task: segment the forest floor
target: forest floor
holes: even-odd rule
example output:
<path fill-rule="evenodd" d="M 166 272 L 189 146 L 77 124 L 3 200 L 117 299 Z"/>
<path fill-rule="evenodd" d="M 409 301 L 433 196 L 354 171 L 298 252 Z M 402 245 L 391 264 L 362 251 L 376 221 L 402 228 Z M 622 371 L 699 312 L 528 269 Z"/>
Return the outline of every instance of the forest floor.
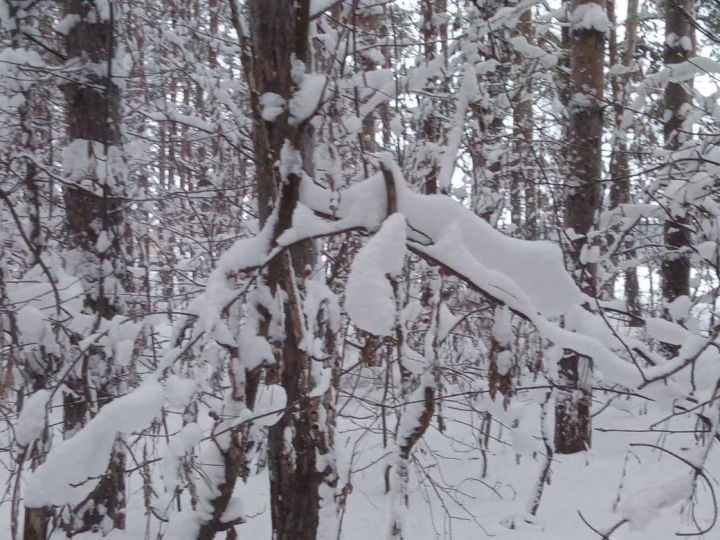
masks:
<path fill-rule="evenodd" d="M 712 496 L 704 482 L 699 481 L 693 505 L 673 501 L 673 489 L 692 473 L 689 466 L 671 455 L 648 446 L 629 446 L 638 443 L 660 445 L 682 454 L 684 446 L 689 446 L 695 434 L 674 434 L 613 431 L 601 432 L 604 425 L 619 430 L 643 430 L 662 417 L 645 404 L 621 398 L 595 416 L 592 450 L 576 455 L 554 455 L 549 483 L 545 485 L 535 520 L 526 519 L 544 460 L 543 445 L 539 435 L 539 407 L 536 401 L 518 399 L 507 412 L 496 411 L 487 451 L 485 475 L 483 454 L 478 448 L 477 412 L 471 416 L 464 405 L 471 404 L 478 409 L 498 407 L 483 400 L 444 407 L 447 427 L 441 434 L 435 421 L 416 448 L 410 473 L 409 502 L 405 524 L 406 540 L 497 538 L 501 540 L 578 540 L 602 538 L 583 523 L 579 513 L 597 530 L 607 530 L 627 516 L 633 523 L 625 523 L 611 536 L 612 540 L 663 539 L 677 538 L 676 533 L 692 533 L 711 525 L 713 513 Z M 383 447 L 379 418 L 359 399 L 346 405 L 336 435 L 341 488 L 349 481 L 352 485 L 342 520 L 341 539 L 350 540 L 384 539 L 389 529 L 391 496 L 385 493 L 384 469 L 392 459 L 391 446 Z M 236 490 L 249 521 L 237 527 L 239 538 L 270 539 L 270 520 L 267 469 L 263 468 Z M 139 476 L 132 474 L 129 489 L 128 528 L 123 532 L 116 531 L 105 538 L 112 540 L 137 540 L 154 537 L 156 531 L 148 531 Z M 0 507 L 0 540 L 11 540 L 8 499 Z M 712 474 L 720 474 L 720 453 L 716 448 L 710 455 L 707 468 L 713 487 L 718 485 Z M 720 538 L 720 528 L 698 538 Z M 100 538 L 85 533 L 74 538 Z M 514 421 L 520 425 L 517 429 L 507 428 Z M 57 532 L 52 538 L 59 540 L 65 536 Z M 0 485 L 6 485 L 5 478 L 0 477 Z M 166 536 L 167 540 L 185 540 Z"/>

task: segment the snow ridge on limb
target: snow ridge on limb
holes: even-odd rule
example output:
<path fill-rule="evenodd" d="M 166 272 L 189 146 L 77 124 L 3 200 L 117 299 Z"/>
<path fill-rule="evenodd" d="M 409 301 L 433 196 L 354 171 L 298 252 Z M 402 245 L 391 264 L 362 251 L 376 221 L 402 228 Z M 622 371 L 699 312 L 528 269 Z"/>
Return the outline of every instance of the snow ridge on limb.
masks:
<path fill-rule="evenodd" d="M 32 508 L 52 505 L 77 504 L 84 500 L 93 490 L 100 480 L 107 467 L 116 437 L 117 432 L 130 433 L 144 429 L 159 415 L 164 399 L 163 389 L 159 382 L 151 378 L 132 392 L 115 400 L 102 408 L 94 418 L 72 437 L 54 445 L 45 462 L 36 469 L 29 479 L 25 500 L 27 506 Z"/>
<path fill-rule="evenodd" d="M 379 336 L 392 334 L 395 321 L 396 306 L 392 287 L 386 275 L 396 275 L 401 272 L 405 256 L 405 218 L 402 214 L 394 213 L 386 219 L 381 228 L 358 253 L 353 262 L 347 284 L 345 307 L 352 321 L 361 329 Z"/>
<path fill-rule="evenodd" d="M 445 267 L 483 294 L 508 307 L 517 315 L 532 323 L 545 338 L 560 347 L 573 349 L 581 354 L 593 357 L 604 379 L 628 387 L 637 387 L 645 380 L 639 370 L 620 358 L 596 337 L 568 331 L 550 319 L 575 311 L 588 299 L 575 284 L 565 270 L 561 253 L 558 247 L 547 241 L 527 241 L 506 236 L 470 211 L 448 197 L 441 195 L 423 195 L 412 192 L 406 184 L 398 167 L 388 154 L 376 154 L 382 169 L 393 181 L 395 195 L 389 203 L 381 176 L 375 175 L 339 193 L 322 188 L 306 178 L 300 188 L 300 202 L 317 213 L 369 231 L 377 230 L 381 214 L 391 203 L 407 219 L 407 248 L 420 256 Z M 328 222 L 328 231 L 337 226 Z M 365 223 L 361 223 L 361 216 L 367 216 Z"/>
<path fill-rule="evenodd" d="M 292 226 L 277 239 L 275 248 L 268 242 L 239 241 L 231 250 L 237 254 L 232 263 L 220 265 L 209 288 L 224 292 L 212 297 L 228 299 L 227 273 L 260 268 L 279 251 L 304 239 L 329 235 L 355 229 L 378 232 L 386 218 L 390 206 L 405 217 L 407 233 L 406 243 L 408 250 L 445 267 L 483 294 L 506 306 L 519 316 L 532 323 L 545 338 L 560 347 L 568 348 L 593 358 L 604 379 L 628 387 L 639 387 L 645 379 L 639 369 L 620 358 L 597 337 L 561 328 L 553 318 L 574 313 L 588 300 L 564 269 L 562 255 L 558 247 L 548 241 L 530 241 L 508 237 L 458 203 L 443 195 L 423 195 L 412 192 L 403 179 L 402 173 L 389 155 L 378 153 L 377 157 L 383 170 L 342 191 L 333 191 L 315 184 L 312 178 L 304 174 L 299 190 L 299 200 Z M 395 194 L 389 198 L 385 183 L 391 178 Z M 211 312 L 217 314 L 223 305 L 212 301 Z M 252 256 L 240 256 L 245 247 L 251 247 Z M 599 320 L 599 316 L 587 313 L 588 317 Z"/>

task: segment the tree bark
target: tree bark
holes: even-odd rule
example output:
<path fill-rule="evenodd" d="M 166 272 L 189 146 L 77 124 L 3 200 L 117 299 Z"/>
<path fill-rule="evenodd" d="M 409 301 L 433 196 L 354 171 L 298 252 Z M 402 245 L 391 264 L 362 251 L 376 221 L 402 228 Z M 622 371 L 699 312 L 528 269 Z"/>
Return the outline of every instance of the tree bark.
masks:
<path fill-rule="evenodd" d="M 437 152 L 432 150 L 444 142 L 440 115 L 435 110 L 439 104 L 431 98 L 427 96 L 420 99 L 421 114 L 419 135 L 421 140 L 421 157 L 419 165 L 420 175 L 418 182 L 422 187 L 421 191 L 427 194 L 438 194 L 438 177 L 440 170 Z M 421 0 L 422 21 L 421 32 L 426 62 L 432 63 L 438 55 L 438 44 L 442 52 L 446 49 L 447 39 L 447 23 L 438 19 L 447 14 L 447 0 Z M 444 91 L 446 85 L 439 81 L 433 81 L 431 85 Z"/>
<path fill-rule="evenodd" d="M 302 348 L 305 329 L 300 287 L 303 270 L 314 263 L 313 242 L 305 242 L 289 250 L 285 250 L 268 263 L 266 282 L 277 306 L 263 306 L 267 316 L 263 326 L 275 352 L 276 365 L 269 371 L 267 378 L 282 385 L 286 392 L 288 407 L 278 422 L 269 428 L 268 457 L 273 538 L 279 540 L 308 540 L 316 538 L 321 517 L 321 505 L 335 506 L 335 500 L 325 500 L 329 493 L 334 492 L 336 480 L 332 444 L 332 424 L 334 413 L 331 401 L 308 396 L 315 383 L 311 374 L 312 360 Z M 280 160 L 289 158 L 298 161 L 303 169 L 312 174 L 312 130 L 308 121 L 294 123 L 286 111 L 271 122 L 262 120 L 259 98 L 268 92 L 276 93 L 289 103 L 301 77 L 296 71 L 300 66 L 290 62 L 302 62 L 306 72 L 310 67 L 309 28 L 309 1 L 291 2 L 287 0 L 249 0 L 248 5 L 252 55 L 244 59 L 250 82 L 256 125 L 254 134 L 260 219 L 263 224 L 270 218 L 270 208 L 275 207 L 274 240 L 292 225 L 293 213 L 298 201 L 301 177 L 298 170 L 290 166 L 285 173 L 274 165 Z M 270 336 L 268 329 L 272 326 L 282 329 L 282 337 Z M 321 493 L 323 484 L 329 488 Z"/>
<path fill-rule="evenodd" d="M 512 396 L 514 392 L 513 377 L 515 370 L 515 360 L 512 348 L 512 330 L 511 315 L 509 311 L 502 307 L 496 307 L 495 312 L 495 320 L 492 335 L 489 357 L 488 380 L 489 391 L 491 399 L 495 400 L 497 394 L 501 393 L 504 408 L 508 407 Z"/>
<path fill-rule="evenodd" d="M 66 35 L 66 50 L 68 59 L 80 65 L 72 81 L 65 84 L 67 131 L 69 142 L 64 161 L 67 186 L 64 193 L 67 224 L 75 267 L 71 269 L 81 281 L 85 289 L 84 311 L 96 318 L 95 327 L 123 312 L 123 285 L 127 278 L 122 242 L 124 231 L 124 208 L 122 201 L 125 178 L 121 152 L 120 113 L 120 91 L 113 79 L 112 71 L 115 52 L 114 4 L 99 4 L 92 0 L 67 0 L 64 6 L 65 15 L 77 19 Z M 67 386 L 73 391 L 64 395 L 64 421 L 65 437 L 70 436 L 84 425 L 88 418 L 118 393 L 119 375 L 112 359 L 101 347 L 90 347 L 84 354 L 81 377 L 68 381 Z M 69 535 L 89 530 L 106 532 L 113 528 L 124 528 L 125 487 L 124 482 L 124 450 L 118 438 L 110 457 L 107 473 L 87 499 L 73 509 L 72 518 L 66 526 Z M 89 389 L 90 385 L 96 388 L 96 398 Z"/>
<path fill-rule="evenodd" d="M 511 49 L 507 41 L 507 34 L 503 35 L 499 29 L 494 30 L 479 42 L 481 55 L 487 60 L 498 61 L 496 68 L 483 76 L 487 85 L 487 97 L 470 105 L 474 122 L 472 138 L 468 143 L 473 169 L 473 209 L 477 215 L 492 224 L 499 217 L 503 204 L 503 189 L 508 187 L 507 181 L 505 152 L 499 151 L 504 142 L 503 134 L 505 118 L 509 112 L 506 106 L 502 105 L 504 88 L 504 80 L 509 76 L 511 59 Z M 474 5 L 479 9 L 478 15 L 484 20 L 489 20 L 504 6 L 504 2 L 492 1 Z M 495 38 L 499 33 L 500 39 Z"/>
<path fill-rule="evenodd" d="M 603 120 L 601 101 L 603 94 L 603 53 L 605 29 L 583 24 L 582 11 L 588 9 L 602 9 L 600 1 L 573 0 L 570 16 L 570 96 L 568 104 L 569 124 L 568 133 L 569 149 L 565 207 L 565 228 L 570 237 L 567 243 L 569 267 L 581 289 L 592 297 L 596 295 L 596 264 L 586 260 L 582 257 L 590 247 L 588 239 L 602 200 L 601 174 L 602 166 L 601 146 L 602 142 Z M 591 401 L 590 385 L 592 366 L 590 359 L 568 349 L 559 364 L 558 389 L 556 400 L 556 423 L 555 444 L 557 453 L 575 453 L 589 448 L 591 431 L 590 405 Z"/>
<path fill-rule="evenodd" d="M 617 209 L 622 205 L 630 202 L 630 170 L 628 160 L 628 148 L 626 135 L 623 131 L 622 123 L 623 115 L 626 109 L 627 97 L 627 87 L 631 73 L 624 73 L 612 78 L 611 85 L 615 123 L 615 142 L 613 146 L 610 161 L 610 175 L 611 179 L 610 196 L 610 210 Z M 629 0 L 627 6 L 627 13 L 625 25 L 625 38 L 620 51 L 617 40 L 615 5 L 615 0 L 608 0 L 607 6 L 609 19 L 613 24 L 610 31 L 609 52 L 609 63 L 611 67 L 618 63 L 629 70 L 633 65 L 637 39 L 638 15 L 638 0 Z M 625 269 L 624 278 L 625 301 L 629 312 L 638 315 L 640 311 L 639 300 L 639 286 L 636 267 Z M 614 288 L 614 279 L 607 285 L 611 296 Z M 635 253 L 633 249 L 628 256 L 633 257 Z"/>
<path fill-rule="evenodd" d="M 558 365 L 558 387 L 555 411 L 555 449 L 558 454 L 571 454 L 588 450 L 591 444 L 592 425 L 590 413 L 591 401 L 592 361 L 589 357 L 580 355 L 574 351 L 567 349 Z"/>
<path fill-rule="evenodd" d="M 666 246 L 669 252 L 665 257 L 661 266 L 662 292 L 665 306 L 664 317 L 671 318 L 667 310 L 667 304 L 690 293 L 690 259 L 687 250 L 690 244 L 690 235 L 688 218 L 683 208 L 678 212 L 674 211 L 674 204 L 668 204 L 671 213 L 664 225 L 664 236 Z M 694 55 L 695 42 L 693 29 L 688 17 L 694 15 L 694 0 L 665 0 L 665 40 L 664 61 L 668 66 L 686 61 Z M 691 97 L 684 83 L 669 82 L 666 87 L 664 95 L 665 109 L 665 119 L 663 130 L 666 149 L 673 151 L 679 149 L 690 136 L 683 128 L 685 109 L 691 102 Z"/>
<path fill-rule="evenodd" d="M 38 180 L 39 171 L 36 162 L 37 143 L 36 132 L 33 122 L 34 93 L 32 85 L 24 85 L 21 90 L 22 104 L 17 107 L 17 114 L 19 125 L 11 147 L 22 152 L 23 158 L 16 160 L 18 168 L 15 173 L 23 182 L 28 229 L 26 234 L 27 246 L 29 252 L 28 263 L 35 264 L 40 263 L 45 246 L 41 223 L 42 218 L 41 205 L 42 184 Z M 27 383 L 19 388 L 17 402 L 19 413 L 22 409 L 25 394 L 47 388 L 49 378 L 57 362 L 53 362 L 54 358 L 45 351 L 43 347 L 39 353 L 43 360 L 38 368 L 30 368 L 31 363 L 26 361 L 22 363 Z M 10 45 L 13 49 L 22 50 L 24 43 L 23 31 L 34 30 L 31 21 L 37 17 L 36 13 L 18 0 L 8 0 L 7 5 L 7 15 L 12 24 L 10 32 Z M 52 512 L 48 507 L 31 508 L 25 506 L 22 536 L 25 540 L 45 540 Z M 49 434 L 46 427 L 40 438 L 25 449 L 25 455 L 30 463 L 30 470 L 35 470 L 43 461 L 49 446 Z M 11 305 L 7 297 L 3 271 L 0 269 L 0 305 Z M 13 341 L 19 338 L 15 320 L 11 317 L 8 331 Z M 17 344 L 13 343 L 10 350 L 8 365 L 8 376 L 14 361 L 14 349 Z M 12 519 L 11 534 L 15 537 L 17 532 L 15 519 Z M 5 390 L 5 380 L 0 380 L 0 399 Z M 5 260 L 5 252 L 0 258 Z M 0 332 L 5 333 L 0 324 Z M 13 506 L 21 501 L 13 501 Z M 0 341 L 0 347 L 4 344 Z"/>
<path fill-rule="evenodd" d="M 533 135 L 533 101 L 527 97 L 531 89 L 529 78 L 531 74 L 528 70 L 523 68 L 526 61 L 524 55 L 516 52 L 514 59 L 517 71 L 515 76 L 520 77 L 520 83 L 515 93 L 516 101 L 513 110 L 513 143 L 516 160 L 512 169 L 510 198 L 511 202 L 511 220 L 516 234 L 522 234 L 527 239 L 537 239 L 538 234 L 537 217 L 537 196 L 534 179 L 529 166 L 531 162 L 531 143 Z M 532 43 L 533 37 L 533 28 L 531 20 L 532 9 L 527 9 L 522 13 L 516 26 L 516 34 L 525 38 L 528 42 Z M 523 220 L 523 199 L 525 204 Z"/>

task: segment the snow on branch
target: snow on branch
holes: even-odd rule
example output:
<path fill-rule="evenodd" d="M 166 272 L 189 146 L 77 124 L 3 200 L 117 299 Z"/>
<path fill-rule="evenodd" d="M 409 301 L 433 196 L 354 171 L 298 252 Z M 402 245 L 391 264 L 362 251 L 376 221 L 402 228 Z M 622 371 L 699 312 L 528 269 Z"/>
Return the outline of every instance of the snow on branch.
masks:
<path fill-rule="evenodd" d="M 331 235 L 350 230 L 363 230 L 381 235 L 361 251 L 354 266 L 370 267 L 369 260 L 387 262 L 387 267 L 376 264 L 376 277 L 395 272 L 397 264 L 390 264 L 402 250 L 396 242 L 401 222 L 406 231 L 406 248 L 432 263 L 445 267 L 472 288 L 489 298 L 508 307 L 513 313 L 532 323 L 544 338 L 553 344 L 593 358 L 601 378 L 631 388 L 641 387 L 648 379 L 640 369 L 620 357 L 607 346 L 609 334 L 595 331 L 604 323 L 601 317 L 584 309 L 590 299 L 581 292 L 565 269 L 560 249 L 549 241 L 528 241 L 506 236 L 469 210 L 445 195 L 424 195 L 415 193 L 407 186 L 399 169 L 388 154 L 377 154 L 381 171 L 343 191 L 333 191 L 316 185 L 311 177 L 304 175 L 299 188 L 299 201 L 293 214 L 292 226 L 271 243 L 270 235 L 274 219 L 270 220 L 256 238 L 239 240 L 220 261 L 209 280 L 206 293 L 194 302 L 190 311 L 203 319 L 202 330 L 218 332 L 222 310 L 237 297 L 229 277 L 239 272 L 262 268 L 284 248 L 306 239 Z M 385 310 L 375 311 L 376 320 L 370 324 L 358 306 L 364 302 L 379 309 L 365 284 L 357 282 L 357 273 L 350 283 L 350 316 L 360 325 L 385 334 Z M 576 318 L 583 312 L 583 321 L 573 330 L 561 327 L 557 322 L 560 317 Z M 385 225 L 389 209 L 401 214 Z M 383 287 L 370 287 L 380 298 Z"/>
<path fill-rule="evenodd" d="M 117 433 L 127 434 L 144 429 L 159 415 L 164 399 L 163 386 L 156 380 L 152 379 L 130 393 L 113 401 L 101 409 L 95 417 L 75 435 L 54 445 L 46 460 L 30 477 L 25 496 L 25 502 L 28 507 L 34 508 L 51 505 L 76 504 L 81 502 L 91 493 L 106 471 Z"/>
<path fill-rule="evenodd" d="M 573 332 L 562 328 L 552 319 L 574 311 L 588 301 L 564 268 L 562 255 L 558 247 L 546 241 L 527 241 L 509 237 L 494 229 L 485 221 L 447 196 L 439 195 L 423 195 L 412 192 L 405 182 L 399 169 L 388 155 L 378 155 L 381 166 L 393 178 L 397 211 L 405 216 L 408 231 L 407 248 L 420 256 L 447 268 L 473 288 L 490 298 L 509 307 L 514 313 L 534 324 L 543 337 L 560 347 L 572 349 L 581 354 L 593 357 L 601 373 L 607 380 L 633 387 L 640 385 L 644 379 L 637 369 L 617 355 L 596 337 Z M 344 225 L 352 225 L 370 231 L 376 231 L 389 205 L 383 179 L 379 174 L 338 193 L 316 186 L 308 177 L 302 182 L 299 201 L 321 215 L 333 216 Z M 295 230 L 292 237 L 298 239 L 304 235 Z M 336 226 L 329 222 L 328 230 Z M 319 232 L 316 224 L 312 232 Z"/>

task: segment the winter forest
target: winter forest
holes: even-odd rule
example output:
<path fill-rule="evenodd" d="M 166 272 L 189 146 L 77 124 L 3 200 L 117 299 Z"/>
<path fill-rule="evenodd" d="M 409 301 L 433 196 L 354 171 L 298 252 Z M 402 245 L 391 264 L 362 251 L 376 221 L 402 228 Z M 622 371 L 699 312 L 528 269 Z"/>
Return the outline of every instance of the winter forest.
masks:
<path fill-rule="evenodd" d="M 0 0 L 0 539 L 219 540 L 416 540 L 455 539 L 550 540 L 720 538 L 720 1 L 699 0 Z"/>

